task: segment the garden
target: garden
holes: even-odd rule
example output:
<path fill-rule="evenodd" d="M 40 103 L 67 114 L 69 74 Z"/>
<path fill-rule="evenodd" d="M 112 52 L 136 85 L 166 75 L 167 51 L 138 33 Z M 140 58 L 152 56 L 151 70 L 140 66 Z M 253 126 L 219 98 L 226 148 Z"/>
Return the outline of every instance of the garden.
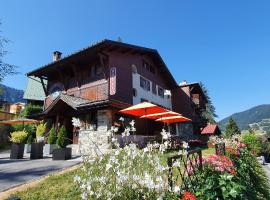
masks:
<path fill-rule="evenodd" d="M 149 144 L 144 148 L 140 149 L 133 143 L 127 144 L 124 148 L 120 148 L 114 135 L 118 128 L 112 127 L 111 132 L 107 135 L 111 139 L 113 150 L 108 154 L 99 156 L 94 161 L 92 157 L 86 156 L 83 157 L 83 164 L 73 171 L 59 175 L 54 175 L 42 181 L 36 185 L 23 191 L 12 194 L 11 196 L 17 196 L 23 199 L 118 199 L 166 199 L 170 200 L 219 199 L 248 199 L 252 200 L 261 199 L 270 199 L 270 194 L 269 183 L 261 165 L 257 161 L 256 156 L 262 153 L 262 149 L 258 149 L 258 141 L 257 137 L 234 135 L 225 139 L 216 137 L 209 141 L 208 149 L 195 148 L 191 149 L 188 143 L 183 142 L 181 150 L 171 151 L 171 134 L 162 129 L 162 141 L 160 144 L 156 142 Z M 132 121 L 122 134 L 123 139 L 132 133 L 132 130 L 136 130 Z M 225 144 L 224 151 L 218 151 L 214 154 L 213 147 Z"/>

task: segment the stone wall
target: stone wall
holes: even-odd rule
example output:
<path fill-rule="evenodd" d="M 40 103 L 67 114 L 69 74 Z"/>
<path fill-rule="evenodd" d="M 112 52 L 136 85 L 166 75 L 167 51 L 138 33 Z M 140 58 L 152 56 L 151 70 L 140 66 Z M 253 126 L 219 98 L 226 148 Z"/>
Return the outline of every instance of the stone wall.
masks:
<path fill-rule="evenodd" d="M 79 151 L 81 155 L 86 156 L 94 157 L 99 156 L 106 153 L 110 152 L 111 148 L 111 144 L 109 134 L 108 135 L 109 132 L 105 130 L 101 131 L 84 130 L 80 130 L 82 131 L 79 131 L 79 139 L 78 143 L 79 147 Z"/>

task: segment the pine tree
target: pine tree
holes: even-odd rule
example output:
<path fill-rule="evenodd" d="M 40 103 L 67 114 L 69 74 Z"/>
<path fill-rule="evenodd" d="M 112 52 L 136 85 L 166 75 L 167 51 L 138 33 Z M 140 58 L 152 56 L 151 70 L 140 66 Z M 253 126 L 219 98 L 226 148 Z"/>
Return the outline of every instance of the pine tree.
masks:
<path fill-rule="evenodd" d="M 66 147 L 68 143 L 67 138 L 67 132 L 65 126 L 62 125 L 60 128 L 58 135 L 58 137 L 56 141 L 57 146 L 61 148 L 65 148 Z"/>
<path fill-rule="evenodd" d="M 233 135 L 237 135 L 241 134 L 241 132 L 235 121 L 234 121 L 232 117 L 231 118 L 230 117 L 226 126 L 225 133 L 225 135 L 228 137 L 232 137 Z"/>
<path fill-rule="evenodd" d="M 48 140 L 48 144 L 55 144 L 57 139 L 56 133 L 55 132 L 54 127 L 52 127 L 49 133 Z"/>
<path fill-rule="evenodd" d="M 208 91 L 204 84 L 202 83 L 200 83 L 200 85 L 202 89 L 207 101 L 206 106 L 205 112 L 204 110 L 201 115 L 203 119 L 207 122 L 211 124 L 215 124 L 216 123 L 215 118 L 215 117 L 219 117 L 218 116 L 216 113 L 216 111 L 215 106 L 214 106 L 212 101 L 208 93 Z"/>

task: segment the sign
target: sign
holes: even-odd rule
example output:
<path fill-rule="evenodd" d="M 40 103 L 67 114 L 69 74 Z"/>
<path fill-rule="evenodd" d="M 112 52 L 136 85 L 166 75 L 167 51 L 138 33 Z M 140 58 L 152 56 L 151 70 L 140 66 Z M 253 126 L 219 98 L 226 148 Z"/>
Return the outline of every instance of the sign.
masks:
<path fill-rule="evenodd" d="M 110 85 L 110 95 L 115 95 L 116 93 L 116 67 L 111 67 L 110 70 L 110 81 L 109 79 Z"/>

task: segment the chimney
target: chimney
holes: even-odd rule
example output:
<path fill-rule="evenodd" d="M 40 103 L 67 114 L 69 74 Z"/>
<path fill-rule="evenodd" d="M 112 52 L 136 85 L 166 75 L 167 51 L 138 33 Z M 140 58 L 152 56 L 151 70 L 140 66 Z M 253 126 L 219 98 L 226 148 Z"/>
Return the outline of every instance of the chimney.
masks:
<path fill-rule="evenodd" d="M 179 85 L 182 86 L 187 85 L 187 81 L 185 80 L 182 81 L 182 83 L 181 81 Z"/>
<path fill-rule="evenodd" d="M 61 58 L 62 53 L 58 51 L 54 51 L 53 54 L 53 60 L 54 62 L 60 60 Z"/>

